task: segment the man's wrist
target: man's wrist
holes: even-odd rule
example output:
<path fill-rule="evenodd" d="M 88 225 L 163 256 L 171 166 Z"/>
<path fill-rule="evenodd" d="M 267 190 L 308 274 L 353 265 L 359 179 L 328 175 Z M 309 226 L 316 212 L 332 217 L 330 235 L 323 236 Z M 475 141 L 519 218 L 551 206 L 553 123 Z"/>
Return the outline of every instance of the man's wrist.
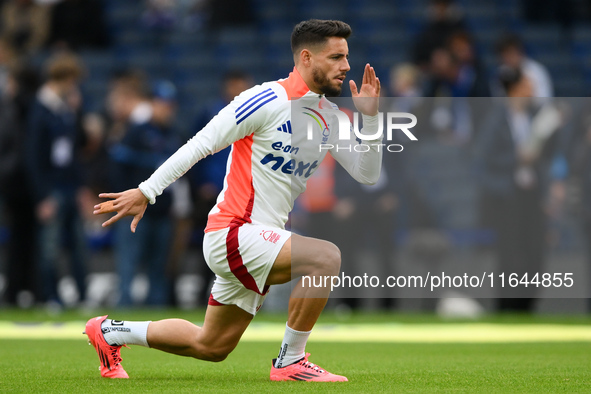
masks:
<path fill-rule="evenodd" d="M 137 189 L 141 192 L 141 193 L 151 205 L 155 204 L 156 197 L 155 193 L 151 193 L 151 192 L 145 181 L 141 183 L 140 184 Z"/>
<path fill-rule="evenodd" d="M 377 114 L 372 116 L 368 115 L 362 114 L 363 124 L 363 128 L 362 130 L 364 135 L 372 136 L 378 133 L 379 128 L 380 118 Z M 367 143 L 378 143 L 382 142 L 383 138 L 383 129 L 381 135 L 374 139 L 364 141 Z"/>
<path fill-rule="evenodd" d="M 379 124 L 379 112 L 374 115 L 367 115 L 362 113 L 362 118 L 364 126 L 365 127 L 369 126 L 371 127 L 375 126 L 376 131 Z"/>

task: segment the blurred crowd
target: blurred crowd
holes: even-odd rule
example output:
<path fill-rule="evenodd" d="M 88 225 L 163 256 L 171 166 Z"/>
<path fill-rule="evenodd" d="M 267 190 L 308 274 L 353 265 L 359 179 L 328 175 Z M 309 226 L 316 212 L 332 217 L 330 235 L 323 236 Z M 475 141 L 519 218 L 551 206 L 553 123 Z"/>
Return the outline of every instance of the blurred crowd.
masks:
<path fill-rule="evenodd" d="M 101 111 L 86 112 L 80 85 L 89 76 L 77 52 L 85 48 L 108 51 L 111 41 L 101 0 L 0 0 L 0 196 L 5 238 L 3 301 L 10 305 L 24 305 L 21 295 L 26 290 L 36 303 L 59 306 L 64 303 L 58 291 L 58 280 L 68 273 L 74 280 L 79 305 L 87 299 L 90 254 L 89 239 L 98 235 L 107 239 L 104 246 L 112 256 L 118 280 L 116 304 L 122 308 L 139 304 L 162 306 L 175 304 L 174 287 L 188 248 L 198 249 L 207 214 L 223 185 L 228 149 L 205 159 L 171 187 L 148 210 L 135 235 L 129 231 L 129 221 L 120 221 L 106 234 L 92 213 L 100 192 L 121 191 L 138 186 L 190 136 L 198 132 L 225 105 L 255 82 L 249 73 L 253 70 L 232 70 L 224 75 L 219 97 L 212 97 L 180 131 L 176 120 L 179 95 L 173 82 L 151 78 L 144 70 L 114 68 Z M 383 77 L 385 96 L 396 98 L 392 108 L 399 112 L 428 113 L 429 125 L 420 131 L 419 140 L 457 147 L 471 154 L 469 165 L 477 175 L 479 219 L 474 228 L 493 229 L 491 244 L 500 268 L 524 273 L 541 271 L 548 247 L 548 224 L 564 212 L 568 181 L 575 179 L 581 191 L 581 225 L 587 246 L 591 244 L 591 177 L 591 122 L 580 107 L 554 99 L 553 81 L 545 66 L 527 55 L 525 42 L 511 32 L 498 37 L 496 48 L 498 66 L 492 71 L 484 67 L 460 7 L 451 0 L 431 0 L 424 25 L 409 47 L 407 62 L 392 65 L 391 74 Z M 330 239 L 342 248 L 344 271 L 360 270 L 355 258 L 359 249 L 372 247 L 386 276 L 395 272 L 397 250 L 402 242 L 415 248 L 424 258 L 437 259 L 449 243 L 421 187 L 412 179 L 410 167 L 417 164 L 406 153 L 384 155 L 384 173 L 376 186 L 368 187 L 354 183 L 329 156 L 315 174 L 297 207 L 304 219 L 296 224 L 308 235 Z M 247 1 L 147 0 L 140 22 L 158 32 L 180 23 L 197 29 L 258 23 Z M 535 294 L 515 299 L 509 294 L 498 303 L 498 309 L 530 311 Z M 139 301 L 132 296 L 132 281 L 139 272 L 146 272 L 149 284 L 148 296 Z M 32 60 L 40 50 L 52 53 L 39 69 Z M 530 18 L 553 18 L 535 13 L 529 1 L 523 1 Z M 199 271 L 204 283 L 211 282 L 211 274 L 203 263 Z M 209 292 L 206 284 L 198 301 L 204 304 Z M 382 308 L 394 307 L 393 299 L 384 297 Z M 479 101 L 487 97 L 508 97 L 507 101 Z M 344 299 L 350 307 L 359 306 L 359 299 Z M 556 14 L 561 23 L 568 23 L 568 15 Z M 65 273 L 61 261 L 67 261 Z"/>

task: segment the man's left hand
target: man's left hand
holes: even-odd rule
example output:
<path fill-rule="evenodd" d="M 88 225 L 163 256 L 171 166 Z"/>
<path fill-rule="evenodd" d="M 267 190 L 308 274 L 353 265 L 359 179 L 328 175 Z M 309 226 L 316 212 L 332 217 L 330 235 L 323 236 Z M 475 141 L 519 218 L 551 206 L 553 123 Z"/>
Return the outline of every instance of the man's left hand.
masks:
<path fill-rule="evenodd" d="M 349 83 L 354 103 L 356 107 L 363 115 L 374 116 L 378 114 L 380 93 L 381 89 L 380 81 L 376 76 L 374 68 L 368 63 L 365 67 L 363 77 L 361 88 L 358 91 L 356 84 L 352 79 Z"/>

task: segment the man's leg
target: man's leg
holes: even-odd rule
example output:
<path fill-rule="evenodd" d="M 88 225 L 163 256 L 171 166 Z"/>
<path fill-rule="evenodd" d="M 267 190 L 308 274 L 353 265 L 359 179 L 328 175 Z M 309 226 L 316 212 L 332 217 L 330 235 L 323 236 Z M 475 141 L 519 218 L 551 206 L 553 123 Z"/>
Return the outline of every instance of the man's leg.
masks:
<path fill-rule="evenodd" d="M 114 227 L 114 247 L 116 271 L 119 278 L 119 298 L 117 302 L 117 307 L 126 308 L 133 306 L 133 300 L 131 294 L 131 286 L 141 261 L 142 252 L 142 248 L 146 247 L 146 240 L 148 228 L 150 227 L 150 218 L 146 218 L 145 223 L 138 227 L 135 233 L 129 231 L 130 220 L 122 220 L 116 223 Z"/>
<path fill-rule="evenodd" d="M 120 346 L 126 344 L 146 344 L 150 347 L 174 354 L 210 361 L 223 361 L 236 346 L 254 316 L 235 305 L 211 306 L 207 309 L 203 327 L 199 327 L 187 321 L 179 319 L 170 319 L 153 322 L 116 322 L 104 321 L 102 329 L 92 329 L 95 340 L 91 339 L 104 365 L 103 358 L 114 350 L 118 353 Z M 266 284 L 277 284 L 289 282 L 292 277 L 304 275 L 315 277 L 337 275 L 340 267 L 340 253 L 337 247 L 329 242 L 293 235 L 282 248 L 274 263 L 267 280 Z M 293 291 L 289 306 L 289 316 L 286 337 L 286 348 L 295 347 L 297 354 L 302 353 L 309 334 L 325 305 L 330 292 L 330 288 L 303 287 L 301 281 Z M 318 380 L 346 380 L 346 378 L 330 374 L 309 363 L 307 360 L 301 360 L 301 368 L 307 369 L 314 368 L 313 374 L 305 376 Z M 100 350 L 95 343 L 104 339 L 111 349 Z M 131 327 L 137 323 L 137 332 L 126 330 L 126 323 Z M 114 330 L 105 330 L 107 324 L 115 326 Z M 117 353 L 114 366 L 121 361 Z M 91 319 L 87 325 L 87 334 L 91 323 L 96 319 Z M 109 372 L 103 367 L 105 377 Z M 287 355 L 295 352 L 290 349 Z"/>
<path fill-rule="evenodd" d="M 284 245 L 277 258 L 267 280 L 268 285 L 288 282 L 294 277 L 307 276 L 314 279 L 310 282 L 317 283 L 333 276 L 338 275 L 340 267 L 340 252 L 336 246 L 329 242 L 301 236 L 294 234 Z M 288 319 L 284 339 L 277 359 L 274 366 L 279 369 L 302 361 L 305 357 L 305 346 L 312 329 L 325 306 L 330 293 L 330 278 L 326 282 L 329 286 L 315 287 L 300 278 L 293 290 L 290 298 L 288 310 Z M 285 376 L 280 376 L 276 379 L 284 380 Z"/>
<path fill-rule="evenodd" d="M 58 295 L 57 287 L 58 279 L 56 269 L 56 265 L 59 257 L 60 249 L 60 237 L 63 230 L 63 219 L 60 214 L 62 210 L 58 210 L 58 214 L 40 225 L 40 231 L 38 239 L 40 256 L 39 257 L 38 275 L 42 302 L 53 302 L 57 303 L 61 302 Z"/>
<path fill-rule="evenodd" d="M 93 318 L 87 322 L 85 332 L 88 336 L 91 344 L 95 347 L 101 363 L 100 369 L 102 377 L 117 378 L 128 378 L 127 374 L 121 365 L 120 348 L 124 345 L 131 344 L 147 346 L 174 354 L 215 362 L 224 360 L 235 347 L 254 316 L 233 305 L 225 306 L 210 306 L 207 309 L 203 327 L 197 326 L 185 320 L 177 319 L 169 319 L 152 322 L 119 321 L 108 319 L 104 316 Z"/>
<path fill-rule="evenodd" d="M 223 361 L 235 347 L 254 316 L 234 305 L 214 306 L 208 305 L 203 326 L 199 327 L 185 320 L 177 319 L 168 319 L 149 323 L 147 334 L 147 341 L 150 347 L 170 353 L 214 362 Z"/>
<path fill-rule="evenodd" d="M 328 276 L 338 275 L 340 268 L 341 257 L 339 249 L 332 243 L 325 241 L 293 234 L 290 239 L 286 242 L 277 257 L 266 283 L 269 285 L 286 283 L 297 277 L 305 276 L 317 278 L 316 283 Z M 330 294 L 330 280 L 327 287 L 304 287 L 302 279 L 299 279 L 291 294 L 288 311 L 288 325 L 292 328 L 299 331 L 308 331 L 312 329 L 325 306 Z"/>
<path fill-rule="evenodd" d="M 169 302 L 169 297 L 171 293 L 169 290 L 170 285 L 169 278 L 167 271 L 167 262 L 169 258 L 172 241 L 173 228 L 172 223 L 172 219 L 167 216 L 166 217 L 154 218 L 154 224 L 150 229 L 149 241 L 150 247 L 143 250 L 149 252 L 149 256 L 144 253 L 144 262 L 147 263 L 147 268 L 149 283 L 149 293 L 145 301 L 146 304 L 152 306 L 166 306 Z"/>

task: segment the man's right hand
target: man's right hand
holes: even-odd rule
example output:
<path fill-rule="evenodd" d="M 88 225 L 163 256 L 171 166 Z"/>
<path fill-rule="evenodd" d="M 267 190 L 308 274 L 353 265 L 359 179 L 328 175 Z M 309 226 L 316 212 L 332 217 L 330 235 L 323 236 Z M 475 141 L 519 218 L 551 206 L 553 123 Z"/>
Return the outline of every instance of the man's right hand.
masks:
<path fill-rule="evenodd" d="M 118 193 L 103 193 L 99 194 L 99 198 L 108 198 L 111 200 L 95 205 L 93 214 L 97 215 L 107 213 L 116 212 L 116 214 L 102 224 L 104 228 L 116 222 L 120 219 L 126 216 L 134 216 L 131 225 L 131 231 L 135 233 L 138 224 L 143 216 L 148 204 L 148 200 L 138 188 L 135 189 L 131 189 Z"/>

